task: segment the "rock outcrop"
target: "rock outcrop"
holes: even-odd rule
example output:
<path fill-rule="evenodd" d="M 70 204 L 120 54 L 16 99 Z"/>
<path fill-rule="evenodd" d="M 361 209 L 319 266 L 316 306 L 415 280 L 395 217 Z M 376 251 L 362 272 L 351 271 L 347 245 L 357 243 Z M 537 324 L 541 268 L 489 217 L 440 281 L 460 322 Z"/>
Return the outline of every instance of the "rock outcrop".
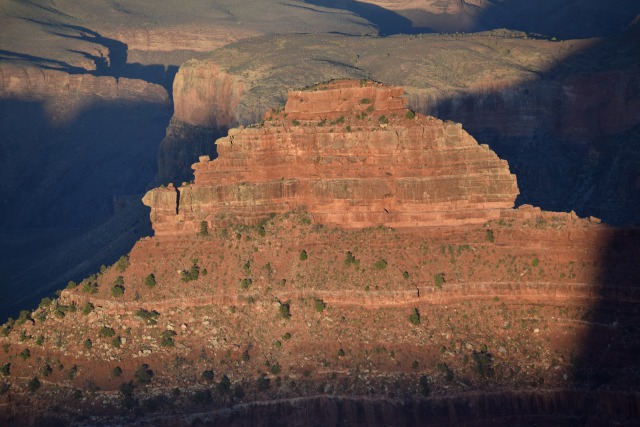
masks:
<path fill-rule="evenodd" d="M 381 225 L 396 227 L 413 227 L 462 223 L 478 223 L 498 218 L 501 210 L 512 208 L 518 192 L 515 176 L 510 174 L 506 161 L 500 159 L 486 146 L 479 145 L 459 124 L 442 121 L 407 110 L 402 88 L 386 86 L 368 81 L 343 80 L 320 85 L 308 90 L 290 92 L 285 108 L 268 112 L 260 125 L 230 129 L 229 135 L 216 141 L 219 158 L 212 161 L 206 154 L 194 165 L 195 181 L 176 189 L 172 186 L 150 191 L 142 201 L 152 208 L 151 217 L 156 235 L 196 232 L 203 220 L 209 225 L 224 225 L 231 221 L 254 225 L 271 213 L 281 213 L 301 208 L 313 215 L 317 222 L 349 228 L 357 228 Z"/>

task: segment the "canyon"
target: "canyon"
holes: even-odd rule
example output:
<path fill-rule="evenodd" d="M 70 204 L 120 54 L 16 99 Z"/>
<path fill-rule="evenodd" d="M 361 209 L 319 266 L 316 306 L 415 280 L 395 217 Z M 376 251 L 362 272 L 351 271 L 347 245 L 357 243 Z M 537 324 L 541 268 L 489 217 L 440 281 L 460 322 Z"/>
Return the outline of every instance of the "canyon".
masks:
<path fill-rule="evenodd" d="M 637 326 L 639 230 L 613 228 L 594 218 L 580 219 L 575 213 L 547 212 L 529 205 L 513 207 L 519 189 L 505 162 L 477 142 L 458 125 L 408 110 L 401 87 L 389 87 L 367 80 L 338 80 L 290 92 L 287 103 L 266 113 L 261 123 L 232 130 L 217 142 L 217 159 L 204 155 L 194 164 L 195 182 L 151 190 L 143 199 L 150 207 L 155 236 L 140 239 L 128 255 L 77 284 L 71 282 L 56 300 L 45 299 L 33 313 L 28 311 L 2 326 L 0 362 L 3 377 L 0 414 L 5 424 L 130 424 L 137 420 L 166 425 L 308 424 L 320 416 L 340 423 L 522 425 L 534 421 L 559 425 L 611 422 L 631 425 L 638 418 L 636 350 L 640 342 Z M 361 193 L 347 193 L 327 204 L 327 196 L 338 188 L 360 189 Z M 421 194 L 400 191 L 402 179 L 413 179 Z M 286 170 L 293 171 L 298 184 L 290 186 Z M 389 215 L 380 213 L 387 198 L 392 205 Z M 396 189 L 389 199 L 379 186 Z"/>
<path fill-rule="evenodd" d="M 33 0 L 0 4 L 0 308 L 0 317 L 14 316 L 0 327 L 0 425 L 307 425 L 317 423 L 383 425 L 634 425 L 639 417 L 638 320 L 640 171 L 640 5 L 631 0 L 607 4 L 597 1 L 322 0 L 241 2 L 218 0 L 99 2 Z"/>

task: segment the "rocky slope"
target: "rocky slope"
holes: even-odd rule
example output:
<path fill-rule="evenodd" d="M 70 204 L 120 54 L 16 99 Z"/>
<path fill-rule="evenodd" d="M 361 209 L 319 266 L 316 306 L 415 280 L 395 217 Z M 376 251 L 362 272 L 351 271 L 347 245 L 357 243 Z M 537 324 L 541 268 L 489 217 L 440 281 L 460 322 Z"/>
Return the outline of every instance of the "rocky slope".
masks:
<path fill-rule="evenodd" d="M 640 233 L 634 229 L 620 230 L 568 213 L 545 212 L 530 206 L 508 209 L 518 190 L 505 164 L 456 126 L 421 116 L 408 119 L 399 88 L 387 88 L 367 81 L 339 82 L 292 94 L 286 108 L 268 113 L 262 125 L 236 130 L 220 141 L 220 158 L 196 163 L 196 182 L 180 188 L 154 190 L 147 195 L 157 236 L 141 239 L 127 257 L 76 285 L 72 282 L 56 301 L 43 300 L 38 309 L 2 326 L 0 418 L 6 425 L 55 423 L 100 424 L 147 422 L 156 425 L 306 425 L 323 420 L 354 424 L 525 425 L 533 420 L 559 425 L 615 423 L 630 425 L 638 418 L 637 384 L 640 367 L 634 355 L 640 341 L 637 325 Z M 299 203 L 263 198 L 272 215 L 255 203 L 249 210 L 236 195 L 257 190 L 289 167 L 303 183 L 317 173 L 317 185 L 349 175 L 354 188 L 369 188 L 374 176 L 385 185 L 397 185 L 400 179 L 451 176 L 467 171 L 470 175 L 442 188 L 445 195 L 469 194 L 477 202 L 501 193 L 500 206 L 486 206 L 487 214 L 477 221 L 481 206 L 459 202 L 471 223 L 434 222 L 432 227 L 387 227 L 383 217 L 347 216 L 337 223 L 330 214 L 349 209 L 349 203 L 316 210 L 323 193 L 299 192 Z M 362 155 L 362 162 L 324 168 L 316 159 L 337 157 L 343 143 L 343 156 Z M 377 212 L 375 191 L 352 198 L 369 212 Z M 408 135 L 396 141 L 393 157 L 387 155 L 379 135 Z M 469 184 L 492 176 L 498 177 L 497 187 Z M 280 154 L 297 146 L 299 155 L 284 157 Z M 427 211 L 431 203 L 425 197 L 417 202 Z M 358 153 L 348 143 L 365 141 Z M 284 211 L 305 204 L 310 211 Z M 429 164 L 429 168 L 417 167 L 416 157 Z M 419 146 L 432 155 L 419 157 Z M 397 158 L 393 169 L 383 164 Z M 292 160 L 285 168 L 277 162 Z M 387 124 L 376 115 L 384 112 Z"/>

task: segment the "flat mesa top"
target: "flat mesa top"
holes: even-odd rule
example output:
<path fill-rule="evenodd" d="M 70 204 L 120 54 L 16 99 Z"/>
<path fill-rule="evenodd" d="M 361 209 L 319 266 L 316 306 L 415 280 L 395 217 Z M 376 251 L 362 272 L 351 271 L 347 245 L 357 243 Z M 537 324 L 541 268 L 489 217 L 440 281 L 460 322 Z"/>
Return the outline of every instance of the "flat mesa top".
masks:
<path fill-rule="evenodd" d="M 406 107 L 406 101 L 403 87 L 388 86 L 368 80 L 338 80 L 319 84 L 304 90 L 288 92 L 288 100 L 283 111 L 300 119 L 331 118 L 336 115 L 351 111 L 363 110 L 381 112 L 403 114 Z"/>

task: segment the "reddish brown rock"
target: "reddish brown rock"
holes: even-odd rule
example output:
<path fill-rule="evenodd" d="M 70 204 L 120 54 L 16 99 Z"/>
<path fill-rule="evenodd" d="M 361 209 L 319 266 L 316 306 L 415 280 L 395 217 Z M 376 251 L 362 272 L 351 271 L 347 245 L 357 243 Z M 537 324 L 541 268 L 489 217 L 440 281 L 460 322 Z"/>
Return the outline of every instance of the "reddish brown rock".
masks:
<path fill-rule="evenodd" d="M 236 222 L 255 224 L 270 213 L 280 213 L 301 208 L 312 214 L 317 222 L 348 228 L 357 228 L 381 225 L 396 227 L 412 227 L 481 222 L 500 217 L 501 210 L 512 208 L 518 192 L 515 176 L 510 173 L 506 161 L 499 159 L 487 146 L 481 146 L 458 124 L 407 112 L 401 87 L 389 87 L 370 82 L 338 81 L 309 90 L 292 92 L 284 110 L 268 112 L 261 125 L 230 130 L 229 135 L 216 141 L 219 157 L 213 161 L 204 155 L 194 166 L 196 182 L 177 188 L 151 190 L 142 201 L 152 208 L 151 216 L 156 234 L 172 234 L 198 231 L 202 220 L 212 225 Z"/>

